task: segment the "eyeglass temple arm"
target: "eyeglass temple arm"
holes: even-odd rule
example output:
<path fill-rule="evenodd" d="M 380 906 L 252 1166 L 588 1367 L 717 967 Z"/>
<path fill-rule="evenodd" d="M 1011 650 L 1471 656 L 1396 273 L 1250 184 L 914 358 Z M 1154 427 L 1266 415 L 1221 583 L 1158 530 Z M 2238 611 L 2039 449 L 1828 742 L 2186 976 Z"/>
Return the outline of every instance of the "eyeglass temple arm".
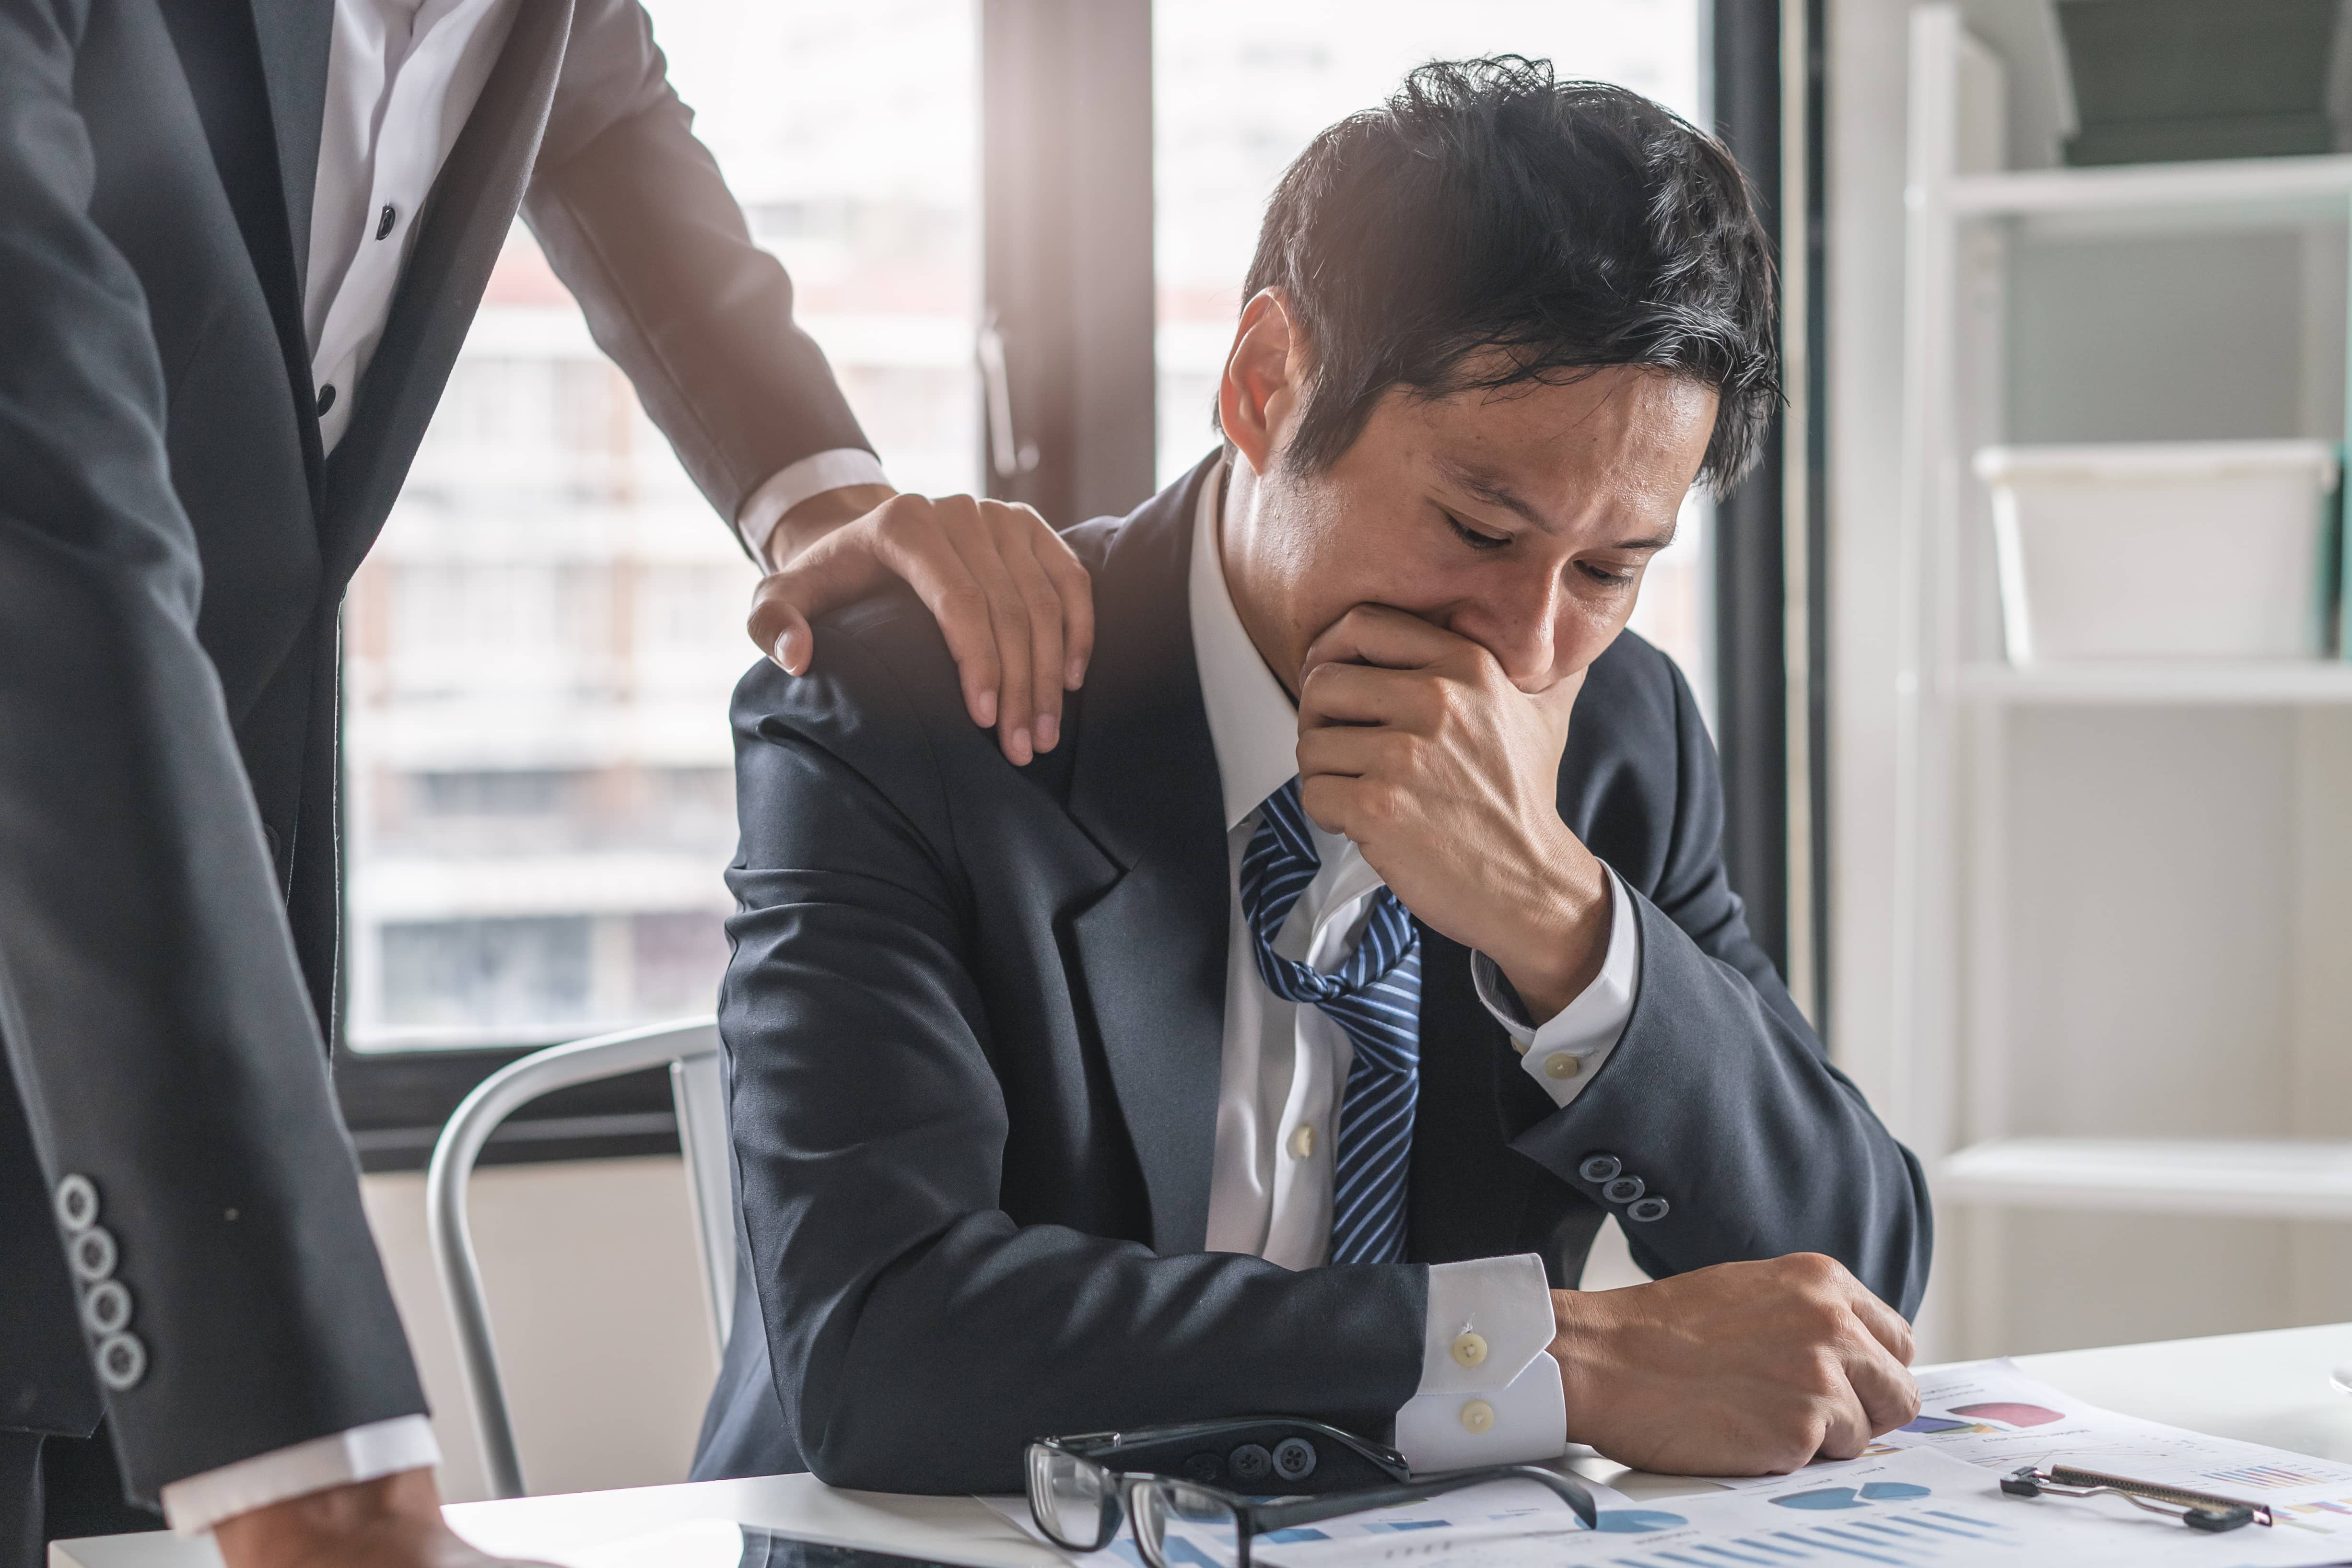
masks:
<path fill-rule="evenodd" d="M 1416 1501 L 1460 1489 L 1496 1480 L 1520 1479 L 1544 1485 L 1562 1500 L 1588 1529 L 1596 1527 L 1597 1514 L 1591 1496 L 1576 1481 L 1554 1470 L 1532 1465 L 1510 1465 L 1482 1468 L 1426 1477 L 1409 1482 L 1367 1490 L 1304 1499 L 1291 1502 L 1255 1506 L 1251 1512 L 1255 1530 L 1263 1531 L 1317 1522 L 1365 1510 Z"/>

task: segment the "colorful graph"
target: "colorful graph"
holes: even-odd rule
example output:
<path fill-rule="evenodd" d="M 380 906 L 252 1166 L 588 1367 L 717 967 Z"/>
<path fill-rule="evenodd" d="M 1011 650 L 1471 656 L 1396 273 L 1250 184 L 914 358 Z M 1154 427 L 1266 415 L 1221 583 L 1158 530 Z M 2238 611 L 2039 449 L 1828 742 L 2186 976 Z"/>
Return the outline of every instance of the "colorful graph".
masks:
<path fill-rule="evenodd" d="M 2233 1468 L 2206 1472 L 2205 1479 L 2223 1485 L 2259 1489 L 2270 1489 L 2318 1484 L 2330 1479 L 2329 1476 L 2303 1469 L 2289 1464 L 2267 1462 Z"/>
<path fill-rule="evenodd" d="M 1595 1529 L 1601 1532 L 1633 1534 L 1684 1527 L 1688 1522 L 1684 1516 L 1662 1510 L 1633 1509 L 1629 1510 L 1604 1510 L 1598 1512 Z"/>
<path fill-rule="evenodd" d="M 1952 1415 L 1975 1417 L 1999 1422 L 2009 1426 L 2026 1427 L 2037 1426 L 2063 1419 L 2063 1413 L 2036 1405 L 2019 1402 L 1995 1401 L 1948 1407 Z"/>
<path fill-rule="evenodd" d="M 1611 1558 L 1610 1568 L 1686 1568 L 1702 1562 L 1713 1568 L 1747 1563 L 1788 1568 L 1799 1563 L 1853 1568 L 1855 1563 L 1879 1564 L 1883 1568 L 1980 1562 L 1989 1552 L 2015 1552 L 2024 1544 L 2013 1528 L 1952 1510 L 1916 1508 L 1904 1511 L 1858 1517 L 1784 1531 L 1762 1531 L 1679 1550 Z"/>
<path fill-rule="evenodd" d="M 1827 1488 L 1770 1499 L 1776 1506 L 1803 1510 L 1833 1510 L 1862 1508 L 1871 1503 L 1914 1500 L 1932 1495 L 1929 1488 L 1905 1482 L 1868 1482 L 1858 1489 L 1846 1487 Z"/>

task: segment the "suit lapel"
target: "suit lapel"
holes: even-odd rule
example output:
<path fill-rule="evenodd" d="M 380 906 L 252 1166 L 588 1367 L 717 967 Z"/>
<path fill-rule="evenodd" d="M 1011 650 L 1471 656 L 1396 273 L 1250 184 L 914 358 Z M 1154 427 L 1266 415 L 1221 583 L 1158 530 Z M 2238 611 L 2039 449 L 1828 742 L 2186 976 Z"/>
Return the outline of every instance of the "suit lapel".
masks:
<path fill-rule="evenodd" d="M 1192 654 L 1187 589 L 1194 504 L 1207 465 L 1145 506 L 1118 531 L 1096 584 L 1097 620 L 1105 632 L 1088 678 L 1069 799 L 1069 811 L 1124 874 L 1069 922 L 1079 973 L 1150 1197 L 1154 1247 L 1164 1255 L 1197 1251 L 1204 1245 L 1221 1079 L 1228 908 L 1227 858 L 1218 774 Z"/>
<path fill-rule="evenodd" d="M 524 194 L 549 114 L 571 25 L 572 0 L 530 0 L 522 5 L 482 94 L 432 190 L 379 342 L 360 387 L 352 423 L 328 464 L 320 542 L 330 584 L 339 590 L 373 543 L 394 500 L 444 387 Z"/>
<path fill-rule="evenodd" d="M 278 178 L 292 245 L 292 277 L 298 310 L 307 279 L 308 250 L 332 32 L 334 0 L 249 0 L 266 91 L 274 129 Z"/>

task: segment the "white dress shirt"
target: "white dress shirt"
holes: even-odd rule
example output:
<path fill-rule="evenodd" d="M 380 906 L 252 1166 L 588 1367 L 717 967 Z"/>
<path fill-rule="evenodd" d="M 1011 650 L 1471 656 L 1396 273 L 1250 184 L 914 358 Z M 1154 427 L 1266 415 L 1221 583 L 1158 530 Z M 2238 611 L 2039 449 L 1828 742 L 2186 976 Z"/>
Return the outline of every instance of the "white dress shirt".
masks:
<path fill-rule="evenodd" d="M 1319 1009 L 1275 996 L 1257 973 L 1252 931 L 1240 905 L 1239 868 L 1265 798 L 1297 774 L 1297 710 L 1241 625 L 1222 566 L 1220 511 L 1224 488 L 1222 472 L 1202 486 L 1188 591 L 1196 666 L 1220 775 L 1229 847 L 1229 948 L 1221 1083 L 1206 1247 L 1249 1254 L 1297 1269 L 1328 1260 L 1338 1115 L 1353 1052 L 1344 1030 Z M 1422 1384 L 1397 1416 L 1396 1445 L 1418 1471 L 1552 1458 L 1565 1449 L 1565 1413 L 1559 1368 L 1548 1352 L 1554 1321 L 1541 1258 L 1532 1254 L 1432 1266 Z M 1477 993 L 1522 1052 L 1525 1069 L 1562 1107 L 1572 1101 L 1609 1057 L 1630 1014 L 1639 967 L 1638 932 L 1628 896 L 1612 870 L 1612 927 L 1601 974 L 1558 1016 L 1532 1028 L 1496 968 L 1480 953 L 1472 960 Z M 1322 867 L 1276 934 L 1276 952 L 1328 973 L 1351 953 L 1381 882 L 1352 842 L 1309 824 Z"/>
<path fill-rule="evenodd" d="M 492 69 L 516 14 L 516 0 L 336 0 L 309 244 L 304 316 L 323 447 L 331 453 L 349 428 L 362 380 L 385 326 L 403 268 L 415 242 L 416 220 Z M 439 1463 L 439 1452 L 427 1418 L 412 1415 L 318 1438 L 165 1485 L 160 1496 L 167 1520 L 180 1534 L 199 1534 L 236 1514 L 325 1489 Z M 800 501 L 832 488 L 887 481 L 877 458 L 862 449 L 814 453 L 773 475 L 745 502 L 736 521 L 747 545 L 759 561 L 776 521 Z"/>

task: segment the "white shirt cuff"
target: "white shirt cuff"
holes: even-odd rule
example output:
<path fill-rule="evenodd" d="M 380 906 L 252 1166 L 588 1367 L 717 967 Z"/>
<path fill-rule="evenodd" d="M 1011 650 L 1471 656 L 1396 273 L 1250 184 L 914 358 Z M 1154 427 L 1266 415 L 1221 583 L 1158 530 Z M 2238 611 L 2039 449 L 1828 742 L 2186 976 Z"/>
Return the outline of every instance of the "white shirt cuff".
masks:
<path fill-rule="evenodd" d="M 167 1522 L 180 1536 L 198 1535 L 239 1514 L 338 1486 L 362 1482 L 413 1469 L 438 1466 L 441 1456 L 428 1419 L 419 1414 L 377 1422 L 265 1454 L 163 1486 L 159 1496 Z"/>
<path fill-rule="evenodd" d="M 1542 1259 L 1533 1253 L 1433 1265 L 1430 1269 L 1423 1377 L 1418 1392 L 1396 1414 L 1395 1446 L 1417 1473 L 1486 1465 L 1554 1458 L 1565 1451 L 1565 1407 L 1559 1367 L 1547 1352 L 1556 1327 Z"/>
<path fill-rule="evenodd" d="M 858 485 L 889 483 L 878 458 L 860 447 L 825 450 L 793 462 L 769 478 L 744 502 L 736 520 L 738 531 L 756 561 L 765 566 L 769 562 L 764 549 L 779 520 L 802 502 L 824 491 Z"/>
<path fill-rule="evenodd" d="M 1602 968 L 1587 988 L 1539 1028 L 1531 1025 L 1520 1003 L 1490 957 L 1474 951 L 1472 961 L 1474 982 L 1481 1001 L 1507 1031 L 1523 1059 L 1523 1068 L 1562 1109 L 1572 1102 L 1601 1069 L 1622 1035 L 1633 1011 L 1641 969 L 1639 926 L 1632 900 L 1617 873 L 1604 865 L 1612 889 L 1612 925 Z"/>

